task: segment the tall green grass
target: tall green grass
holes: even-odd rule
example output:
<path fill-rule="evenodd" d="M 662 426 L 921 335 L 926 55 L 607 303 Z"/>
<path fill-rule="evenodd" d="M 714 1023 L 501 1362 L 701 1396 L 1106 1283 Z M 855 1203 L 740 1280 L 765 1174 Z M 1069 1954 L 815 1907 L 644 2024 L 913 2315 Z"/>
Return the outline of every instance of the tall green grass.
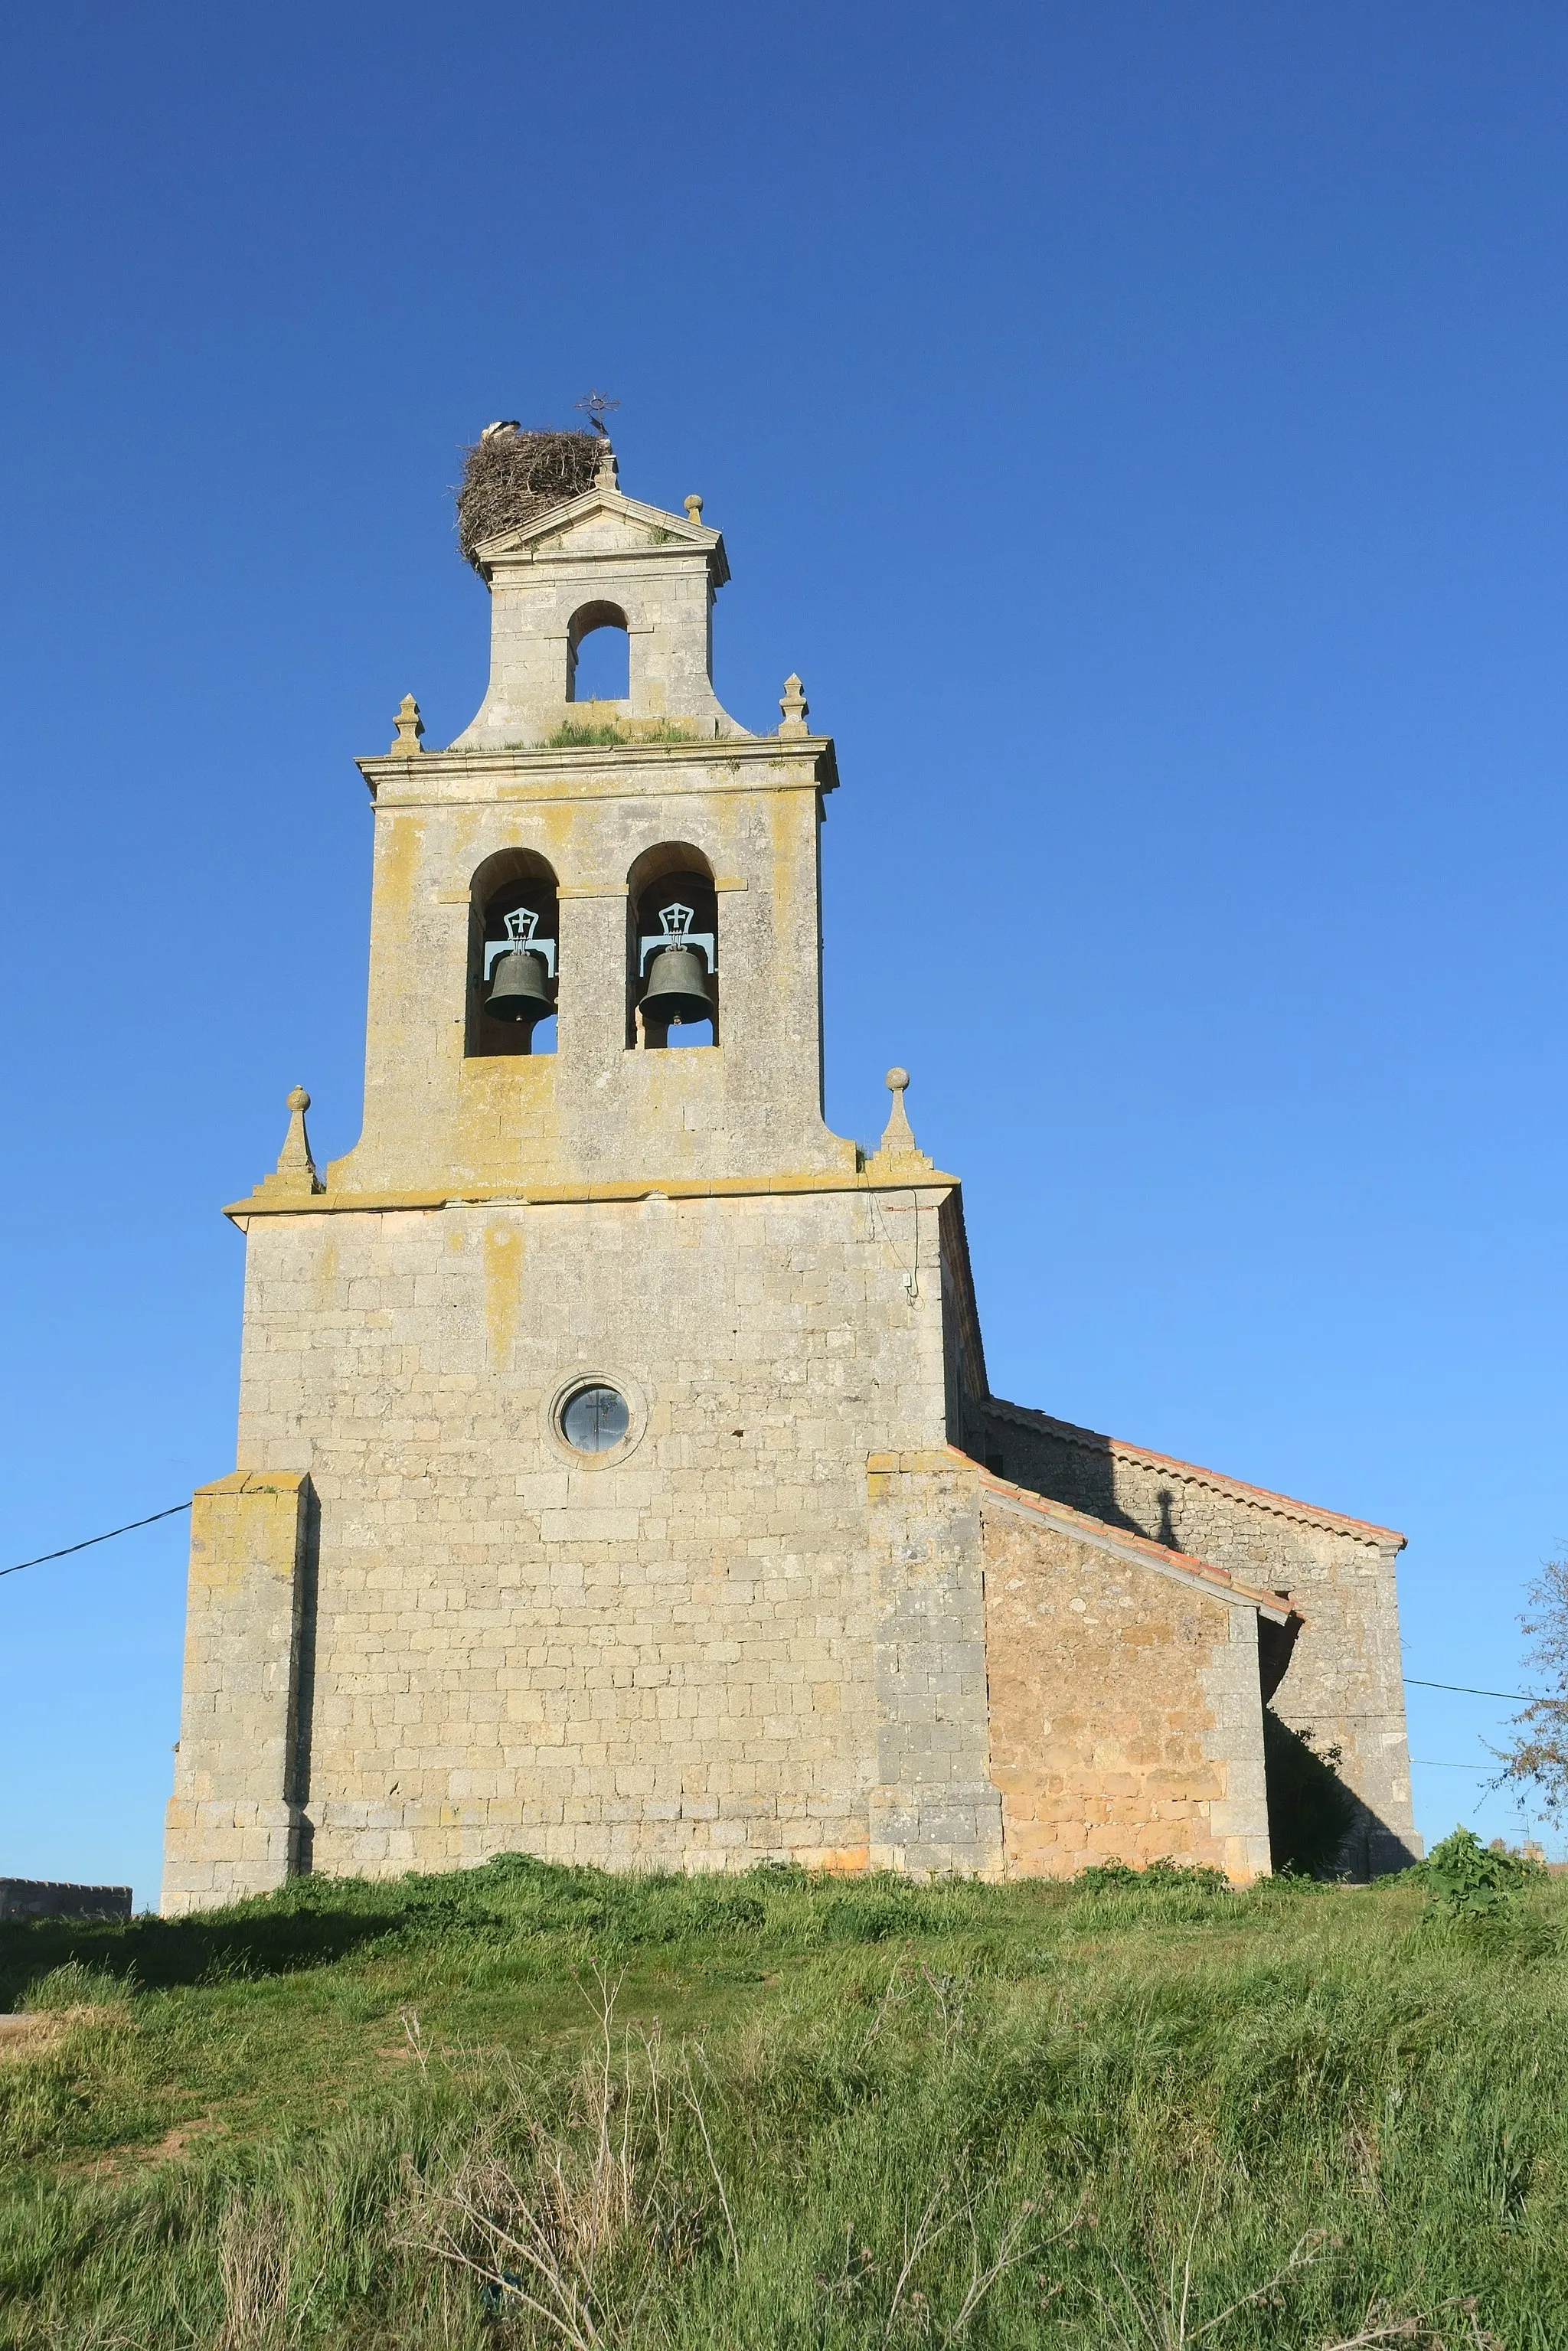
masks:
<path fill-rule="evenodd" d="M 508 1858 L 458 1876 L 378 1884 L 304 1881 L 277 1896 L 193 1921 L 0 1929 L 3 1997 L 43 2010 L 36 2054 L 0 2064 L 0 2345 L 55 2351 L 332 2346 L 821 2350 L 932 2345 L 1259 2351 L 1377 2343 L 1561 2351 L 1568 2336 L 1568 1886 L 1532 1886 L 1507 1916 L 1448 1924 L 1408 1880 L 1355 1893 L 1281 1881 L 1240 1895 L 1201 1879 L 997 1887 L 844 1882 L 776 1870 L 721 1880 L 614 1878 Z"/>

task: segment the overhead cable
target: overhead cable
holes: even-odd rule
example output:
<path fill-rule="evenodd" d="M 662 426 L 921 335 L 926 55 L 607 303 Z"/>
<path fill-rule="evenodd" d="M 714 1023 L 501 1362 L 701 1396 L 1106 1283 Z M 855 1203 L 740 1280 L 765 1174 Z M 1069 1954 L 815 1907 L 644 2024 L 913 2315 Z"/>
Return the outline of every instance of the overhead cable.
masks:
<path fill-rule="evenodd" d="M 0 1576 L 10 1575 L 34 1566 L 66 1557 L 132 1531 L 190 1510 L 193 1504 L 188 1500 L 81 1541 L 0 1570 Z"/>
<path fill-rule="evenodd" d="M 1448 1691 L 1459 1694 L 1479 1695 L 1515 1701 L 1525 1704 L 1537 1703 L 1526 1694 L 1500 1692 L 1496 1690 L 1477 1688 L 1471 1686 L 1458 1686 L 1409 1677 L 1403 1677 L 1406 1685 Z"/>

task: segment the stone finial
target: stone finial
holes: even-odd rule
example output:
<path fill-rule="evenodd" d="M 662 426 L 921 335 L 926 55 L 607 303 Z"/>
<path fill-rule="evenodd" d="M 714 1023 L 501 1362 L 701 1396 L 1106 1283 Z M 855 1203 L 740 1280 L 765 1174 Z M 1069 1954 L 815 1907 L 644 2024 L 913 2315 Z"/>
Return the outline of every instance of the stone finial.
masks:
<path fill-rule="evenodd" d="M 684 500 L 685 509 L 689 520 L 695 525 L 701 526 L 704 505 L 704 498 L 698 494 L 694 493 L 687 496 Z"/>
<path fill-rule="evenodd" d="M 785 689 L 779 705 L 782 715 L 779 734 L 783 737 L 805 737 L 809 731 L 806 722 L 809 707 L 799 675 L 791 674 L 785 682 Z"/>
<path fill-rule="evenodd" d="M 595 486 L 601 490 L 618 491 L 618 462 L 612 447 L 607 440 L 601 447 L 595 478 Z"/>
<path fill-rule="evenodd" d="M 286 1099 L 291 1118 L 275 1172 L 256 1187 L 256 1197 L 309 1197 L 325 1190 L 311 1155 L 305 1117 L 311 1099 L 303 1086 L 295 1086 Z"/>
<path fill-rule="evenodd" d="M 888 1071 L 885 1081 L 894 1098 L 889 1118 L 876 1151 L 866 1163 L 867 1171 L 877 1175 L 916 1177 L 934 1171 L 935 1163 L 918 1148 L 908 1121 L 904 1097 L 910 1081 L 908 1071 L 897 1066 Z"/>
<path fill-rule="evenodd" d="M 424 731 L 419 706 L 413 695 L 405 695 L 400 704 L 395 721 L 396 736 L 387 756 L 414 756 L 422 752 L 421 738 Z"/>
<path fill-rule="evenodd" d="M 912 1130 L 908 1121 L 904 1098 L 910 1081 L 909 1071 L 896 1065 L 886 1072 L 885 1083 L 892 1096 L 889 1119 L 879 1147 L 912 1150 L 915 1147 Z"/>

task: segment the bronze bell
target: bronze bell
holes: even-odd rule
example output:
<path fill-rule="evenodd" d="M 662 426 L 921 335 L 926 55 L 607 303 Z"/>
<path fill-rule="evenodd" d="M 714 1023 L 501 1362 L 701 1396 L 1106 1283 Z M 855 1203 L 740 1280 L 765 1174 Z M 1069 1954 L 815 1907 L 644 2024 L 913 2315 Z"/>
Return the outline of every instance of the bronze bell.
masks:
<path fill-rule="evenodd" d="M 703 953 L 693 946 L 674 945 L 661 948 L 652 958 L 642 1008 L 645 1022 L 692 1023 L 712 1019 L 714 1009 Z"/>
<path fill-rule="evenodd" d="M 497 957 L 493 971 L 490 993 L 484 1002 L 484 1011 L 491 1018 L 531 1025 L 551 1015 L 555 1008 L 549 995 L 545 959 L 537 953 L 515 948 Z"/>

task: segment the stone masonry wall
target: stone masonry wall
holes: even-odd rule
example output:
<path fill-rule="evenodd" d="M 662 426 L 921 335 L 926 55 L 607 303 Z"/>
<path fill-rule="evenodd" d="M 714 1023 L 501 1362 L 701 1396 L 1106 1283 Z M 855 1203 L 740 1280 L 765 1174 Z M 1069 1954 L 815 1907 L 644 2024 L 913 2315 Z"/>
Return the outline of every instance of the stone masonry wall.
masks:
<path fill-rule="evenodd" d="M 771 1855 L 852 1869 L 894 1840 L 912 1867 L 993 1867 L 996 1807 L 987 1783 L 983 1674 L 947 1694 L 920 1663 L 918 1719 L 898 1741 L 898 1784 L 883 1790 L 883 1654 L 941 1588 L 940 1615 L 975 1646 L 981 1594 L 977 1541 L 953 1535 L 918 1478 L 872 1492 L 870 1455 L 941 1450 L 945 1426 L 936 1210 L 940 1189 L 257 1216 L 249 1228 L 240 1457 L 246 1470 L 308 1472 L 320 1505 L 307 1810 L 317 1869 L 375 1873 L 471 1863 L 504 1847 L 612 1865 L 738 1866 Z M 569 1454 L 551 1432 L 550 1406 L 565 1380 L 610 1375 L 634 1403 L 634 1445 L 605 1466 Z"/>
<path fill-rule="evenodd" d="M 1195 1581 L 1114 1553 L 988 1490 L 983 1499 L 992 1772 L 1001 1792 L 1008 1874 L 1065 1877 L 1109 1859 L 1141 1866 L 1156 1858 L 1218 1867 L 1243 1885 L 1270 1868 L 1255 1610 L 1203 1591 Z"/>
<path fill-rule="evenodd" d="M 1342 1858 L 1355 1876 L 1400 1867 L 1419 1850 L 1414 1835 L 1395 1567 L 1399 1538 L 1265 1492 L 1239 1487 L 1197 1467 L 1164 1458 L 994 1399 L 977 1410 L 970 1439 L 974 1450 L 1000 1458 L 1005 1477 L 1104 1521 L 1227 1569 L 1254 1585 L 1286 1593 L 1304 1622 L 1272 1708 L 1290 1727 L 1342 1750 L 1343 1778 L 1361 1807 Z"/>

